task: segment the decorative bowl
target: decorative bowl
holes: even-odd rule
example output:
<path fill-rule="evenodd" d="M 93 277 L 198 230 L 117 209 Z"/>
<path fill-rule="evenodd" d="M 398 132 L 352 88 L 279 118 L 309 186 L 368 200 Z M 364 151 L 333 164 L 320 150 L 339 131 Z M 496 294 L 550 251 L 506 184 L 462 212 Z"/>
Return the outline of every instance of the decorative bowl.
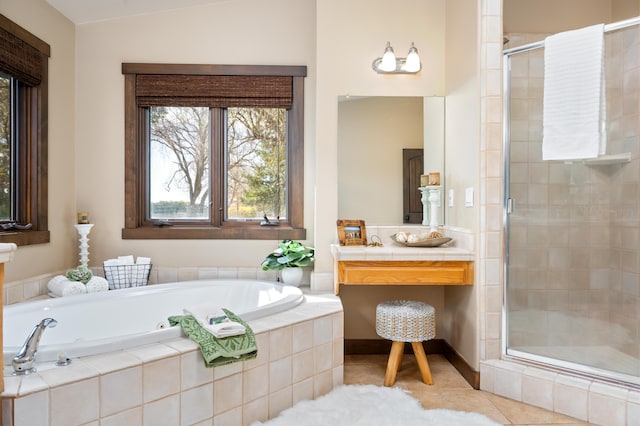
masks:
<path fill-rule="evenodd" d="M 407 247 L 437 247 L 443 245 L 453 240 L 449 237 L 425 238 L 419 238 L 415 241 L 410 242 L 402 238 L 398 239 L 398 234 L 393 234 L 391 237 L 394 241 Z M 406 236 L 411 234 L 405 234 Z"/>

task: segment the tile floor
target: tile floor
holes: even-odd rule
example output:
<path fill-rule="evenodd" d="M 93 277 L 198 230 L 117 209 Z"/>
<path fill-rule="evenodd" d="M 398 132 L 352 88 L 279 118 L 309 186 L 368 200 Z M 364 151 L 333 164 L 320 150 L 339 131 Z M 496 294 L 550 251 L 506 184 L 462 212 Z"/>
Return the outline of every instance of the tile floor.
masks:
<path fill-rule="evenodd" d="M 441 355 L 427 355 L 434 382 L 432 386 L 423 384 L 413 355 L 405 354 L 394 385 L 408 391 L 427 408 L 446 408 L 458 410 L 479 412 L 504 425 L 548 426 L 555 425 L 570 426 L 590 424 L 576 419 L 508 399 L 486 392 L 474 390 L 448 361 Z M 344 365 L 344 384 L 371 384 L 382 385 L 386 368 L 388 355 L 346 355 Z"/>

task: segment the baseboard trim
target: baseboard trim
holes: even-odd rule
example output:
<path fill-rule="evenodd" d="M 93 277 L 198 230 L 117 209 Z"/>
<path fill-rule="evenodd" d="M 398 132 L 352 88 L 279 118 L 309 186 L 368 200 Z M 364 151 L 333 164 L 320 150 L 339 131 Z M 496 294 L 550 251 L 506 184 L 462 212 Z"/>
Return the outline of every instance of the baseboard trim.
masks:
<path fill-rule="evenodd" d="M 477 390 L 480 390 L 480 372 L 473 369 L 460 354 L 445 341 L 443 339 L 443 354 L 445 357 L 472 387 Z"/>
<path fill-rule="evenodd" d="M 442 354 L 474 389 L 478 390 L 480 387 L 480 373 L 476 371 L 443 339 L 432 339 L 422 343 L 426 354 Z M 344 339 L 344 355 L 389 354 L 392 342 L 388 340 L 378 339 Z M 404 353 L 407 354 L 413 353 L 410 343 L 405 343 Z"/>

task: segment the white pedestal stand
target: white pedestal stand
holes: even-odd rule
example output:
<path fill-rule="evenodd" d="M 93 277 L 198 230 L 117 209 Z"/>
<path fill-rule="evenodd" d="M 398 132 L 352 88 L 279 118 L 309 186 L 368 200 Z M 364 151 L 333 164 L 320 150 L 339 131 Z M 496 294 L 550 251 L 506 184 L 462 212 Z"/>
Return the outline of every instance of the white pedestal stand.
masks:
<path fill-rule="evenodd" d="M 423 205 L 423 218 L 422 225 L 426 226 L 427 225 L 429 224 L 428 205 L 428 188 L 426 185 L 425 187 L 421 187 L 417 188 L 421 191 L 422 195 L 421 196 L 421 201 Z"/>
<path fill-rule="evenodd" d="M 88 267 L 89 259 L 89 240 L 88 235 L 90 231 L 94 224 L 78 224 L 74 225 L 78 232 L 80 236 L 79 240 L 80 244 L 79 246 L 80 250 L 80 265 Z"/>
<path fill-rule="evenodd" d="M 440 207 L 440 186 L 427 186 L 423 187 L 418 187 L 422 194 L 421 200 L 423 204 L 423 220 L 422 225 L 430 225 L 430 231 L 434 232 L 438 230 L 438 210 Z M 429 220 L 427 217 L 427 212 L 430 206 Z"/>

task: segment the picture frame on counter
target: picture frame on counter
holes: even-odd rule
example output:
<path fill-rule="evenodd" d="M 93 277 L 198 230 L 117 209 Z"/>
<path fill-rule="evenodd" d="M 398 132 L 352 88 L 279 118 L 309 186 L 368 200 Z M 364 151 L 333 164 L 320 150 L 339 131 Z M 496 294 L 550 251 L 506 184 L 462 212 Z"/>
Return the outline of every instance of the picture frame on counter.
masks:
<path fill-rule="evenodd" d="M 338 238 L 341 246 L 367 246 L 367 241 L 366 228 L 364 220 L 350 220 L 338 219 L 337 222 Z"/>

